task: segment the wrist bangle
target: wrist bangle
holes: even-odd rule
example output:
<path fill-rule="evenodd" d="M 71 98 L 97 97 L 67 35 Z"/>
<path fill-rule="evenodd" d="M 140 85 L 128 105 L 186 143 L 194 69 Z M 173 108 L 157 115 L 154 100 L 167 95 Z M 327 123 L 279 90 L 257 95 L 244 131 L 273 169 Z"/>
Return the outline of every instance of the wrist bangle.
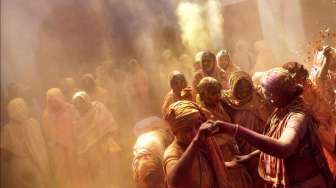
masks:
<path fill-rule="evenodd" d="M 237 133 L 238 135 L 239 126 L 240 125 L 236 124 L 235 125 L 234 135 L 232 136 L 236 137 Z"/>

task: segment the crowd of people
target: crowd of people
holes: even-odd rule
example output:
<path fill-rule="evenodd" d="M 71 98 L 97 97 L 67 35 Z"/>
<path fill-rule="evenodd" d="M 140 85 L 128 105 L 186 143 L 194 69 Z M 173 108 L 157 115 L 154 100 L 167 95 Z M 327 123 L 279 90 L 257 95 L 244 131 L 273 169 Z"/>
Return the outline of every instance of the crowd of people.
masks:
<path fill-rule="evenodd" d="M 36 104 L 25 95 L 21 95 L 17 86 L 12 84 L 9 88 L 9 97 L 2 101 L 2 108 L 6 105 L 6 113 L 2 113 L 1 122 L 6 125 L 1 126 L 1 186 L 14 188 L 77 187 L 85 188 L 98 187 L 125 187 L 124 161 L 129 162 L 129 168 L 133 170 L 134 183 L 140 188 L 181 187 L 205 188 L 214 187 L 252 188 L 269 187 L 335 187 L 336 165 L 335 133 L 336 123 L 336 49 L 328 46 L 317 50 L 312 70 L 308 71 L 303 65 L 297 62 L 288 62 L 281 67 L 267 68 L 255 68 L 263 64 L 253 64 L 252 56 L 243 44 L 237 45 L 240 50 L 231 57 L 229 50 L 220 50 L 216 55 L 210 51 L 201 51 L 196 54 L 194 60 L 184 53 L 178 59 L 173 57 L 171 50 L 164 51 L 160 69 L 160 80 L 169 80 L 170 92 L 165 84 L 160 82 L 158 97 L 168 90 L 161 105 L 161 116 L 154 100 L 153 88 L 143 65 L 133 58 L 125 65 L 127 72 L 115 68 L 112 62 L 107 61 L 98 66 L 94 72 L 82 74 L 79 78 L 66 77 L 56 86 L 48 89 L 44 99 L 45 105 Z M 132 149 L 129 145 L 134 143 L 132 163 Z"/>
<path fill-rule="evenodd" d="M 134 179 L 137 185 L 142 188 L 167 187 L 180 187 L 207 188 L 211 187 L 256 188 L 266 187 L 291 188 L 335 187 L 336 169 L 336 150 L 335 146 L 336 136 L 335 105 L 336 81 L 335 77 L 336 49 L 328 46 L 316 50 L 312 71 L 307 70 L 304 65 L 297 62 L 288 62 L 279 67 L 275 67 L 265 71 L 252 74 L 243 70 L 231 60 L 230 55 L 226 50 L 219 51 L 217 55 L 209 51 L 198 52 L 195 57 L 196 68 L 192 82 L 189 86 L 186 77 L 181 71 L 172 71 L 169 77 L 171 90 L 167 94 L 164 100 L 161 111 L 161 118 L 153 117 L 145 119 L 135 126 L 136 131 L 141 133 L 135 145 L 133 167 Z"/>

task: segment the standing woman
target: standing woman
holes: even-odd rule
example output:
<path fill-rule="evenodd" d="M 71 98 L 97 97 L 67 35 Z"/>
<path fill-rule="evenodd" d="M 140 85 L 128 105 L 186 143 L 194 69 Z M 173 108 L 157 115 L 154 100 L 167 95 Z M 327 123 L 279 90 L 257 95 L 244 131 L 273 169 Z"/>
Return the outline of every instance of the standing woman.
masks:
<path fill-rule="evenodd" d="M 60 187 L 73 187 L 75 179 L 75 167 L 76 161 L 75 156 L 74 133 L 74 129 L 77 112 L 74 107 L 70 104 L 66 102 L 63 94 L 60 89 L 56 88 L 52 88 L 47 91 L 46 97 L 47 99 L 47 104 L 46 108 L 42 117 L 42 131 L 43 131 L 47 146 L 47 150 L 50 157 L 52 169 L 56 185 Z"/>
<path fill-rule="evenodd" d="M 276 68 L 268 72 L 262 84 L 264 94 L 266 99 L 272 106 L 276 108 L 267 123 L 264 135 L 255 132 L 237 124 L 233 124 L 220 121 L 213 123 L 220 127 L 220 132 L 225 132 L 247 141 L 258 149 L 262 151 L 259 163 L 259 174 L 267 183 L 267 187 L 286 188 L 311 188 L 315 187 L 326 188 L 334 187 L 334 182 L 332 177 L 322 150 L 320 141 L 317 135 L 317 127 L 314 119 L 310 114 L 305 111 L 302 98 L 300 96 L 302 92 L 302 88 L 295 83 L 287 70 L 280 68 Z"/>
<path fill-rule="evenodd" d="M 235 112 L 233 113 L 232 122 L 239 124 L 245 127 L 258 133 L 263 133 L 264 129 L 267 119 L 271 112 L 271 110 L 266 103 L 265 99 L 257 92 L 253 85 L 251 77 L 247 72 L 242 71 L 238 71 L 231 74 L 229 81 L 230 89 L 224 92 L 224 99 L 230 107 L 234 109 Z M 254 186 L 256 188 L 262 187 L 264 183 L 260 177 L 257 169 L 259 161 L 259 157 L 257 154 L 256 157 L 248 161 L 246 165 L 248 171 L 252 177 Z M 245 155 L 250 153 L 256 150 L 252 145 L 245 140 L 237 138 L 237 141 L 241 154 Z"/>
<path fill-rule="evenodd" d="M 45 145 L 45 142 L 41 132 L 40 125 L 37 120 L 31 117 L 29 108 L 26 102 L 21 98 L 14 98 L 9 102 L 8 107 L 9 122 L 5 126 L 1 127 L 0 157 L 1 157 L 1 182 L 0 187 L 23 188 L 41 188 L 50 187 L 50 167 Z"/>

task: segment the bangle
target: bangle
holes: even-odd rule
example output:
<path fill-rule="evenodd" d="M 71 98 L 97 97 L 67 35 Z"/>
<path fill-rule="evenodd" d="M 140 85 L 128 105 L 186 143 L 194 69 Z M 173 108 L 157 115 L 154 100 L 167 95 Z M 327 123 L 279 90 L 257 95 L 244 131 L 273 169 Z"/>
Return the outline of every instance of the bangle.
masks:
<path fill-rule="evenodd" d="M 237 124 L 235 124 L 235 126 L 234 135 L 232 136 L 236 137 L 237 134 L 239 129 L 239 125 Z"/>

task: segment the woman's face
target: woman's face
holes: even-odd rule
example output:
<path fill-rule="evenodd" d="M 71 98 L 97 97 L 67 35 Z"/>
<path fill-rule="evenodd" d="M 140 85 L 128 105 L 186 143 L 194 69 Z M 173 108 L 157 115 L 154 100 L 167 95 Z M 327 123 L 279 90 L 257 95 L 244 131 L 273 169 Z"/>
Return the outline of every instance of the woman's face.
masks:
<path fill-rule="evenodd" d="M 171 87 L 172 89 L 174 94 L 178 96 L 182 95 L 181 94 L 182 89 L 187 87 L 187 84 L 185 80 L 174 80 L 173 82 L 172 80 Z"/>
<path fill-rule="evenodd" d="M 244 99 L 251 96 L 253 90 L 253 86 L 252 86 L 251 82 L 247 81 L 249 80 L 242 79 L 238 81 L 236 85 L 233 89 L 233 95 L 238 99 Z"/>
<path fill-rule="evenodd" d="M 286 106 L 290 101 L 291 96 L 286 95 L 285 92 L 283 92 L 281 88 L 277 88 L 275 87 L 268 91 L 263 88 L 263 93 L 265 97 L 266 100 L 274 107 L 280 108 Z"/>
<path fill-rule="evenodd" d="M 203 72 L 207 74 L 211 74 L 213 71 L 215 65 L 215 61 L 214 59 L 209 57 L 205 57 L 202 61 L 201 63 Z"/>
<path fill-rule="evenodd" d="M 219 89 L 215 88 L 209 88 L 206 92 L 206 94 L 202 95 L 202 100 L 204 101 L 205 105 L 209 106 L 213 106 L 217 105 L 220 101 L 221 97 L 221 93 Z"/>
<path fill-rule="evenodd" d="M 188 124 L 189 125 L 174 132 L 175 135 L 178 142 L 186 146 L 188 146 L 196 135 L 198 130 L 198 129 L 202 123 L 203 122 L 199 119 L 195 119 L 197 118 L 190 120 L 186 120 L 180 123 L 184 124 Z"/>
<path fill-rule="evenodd" d="M 229 56 L 223 56 L 218 59 L 218 64 L 220 68 L 224 69 L 224 70 L 228 68 L 230 64 L 230 60 Z"/>

